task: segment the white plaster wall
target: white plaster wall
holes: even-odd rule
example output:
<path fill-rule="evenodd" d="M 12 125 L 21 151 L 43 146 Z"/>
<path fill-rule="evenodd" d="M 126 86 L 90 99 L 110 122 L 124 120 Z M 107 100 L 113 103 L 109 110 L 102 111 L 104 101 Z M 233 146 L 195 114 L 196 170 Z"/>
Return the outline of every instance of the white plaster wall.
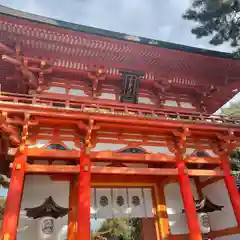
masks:
<path fill-rule="evenodd" d="M 223 179 L 213 184 L 211 184 L 205 187 L 202 192 L 211 201 L 215 204 L 219 205 L 224 206 L 223 210 L 222 211 L 218 211 L 211 213 L 209 213 L 210 224 L 213 231 L 215 230 L 219 230 L 237 226 L 237 223 L 235 217 L 230 199 Z"/>
<path fill-rule="evenodd" d="M 52 87 L 48 87 L 50 88 L 44 91 L 46 93 L 51 93 L 62 94 L 66 94 L 66 89 L 63 87 L 58 87 L 50 86 Z"/>
<path fill-rule="evenodd" d="M 89 96 L 86 94 L 85 93 L 83 90 L 79 89 L 78 89 L 71 88 L 69 91 L 69 95 L 78 96 Z"/>
<path fill-rule="evenodd" d="M 165 200 L 166 200 L 167 211 L 169 222 L 171 234 L 187 234 L 188 232 L 186 217 L 184 213 L 182 213 L 183 208 L 184 210 L 182 198 L 180 190 L 180 187 L 178 183 L 170 183 L 165 186 L 164 189 Z M 199 198 L 195 184 L 192 180 L 191 182 L 192 190 L 194 198 L 197 199 Z"/>
<path fill-rule="evenodd" d="M 116 94 L 110 93 L 102 93 L 99 97 L 99 99 L 103 99 L 116 100 Z"/>
<path fill-rule="evenodd" d="M 17 240 L 40 240 L 38 233 L 38 225 L 39 221 L 37 220 L 30 219 L 25 216 L 24 208 L 35 207 L 41 205 L 47 197 L 52 196 L 55 202 L 59 205 L 63 207 L 69 207 L 69 181 L 52 181 L 50 177 L 46 176 L 34 175 L 26 176 L 23 194 L 21 206 L 21 213 L 19 221 L 19 231 L 17 235 Z M 60 219 L 54 220 L 55 227 L 53 236 L 48 240 L 61 240 L 65 239 L 67 233 L 68 215 Z"/>
<path fill-rule="evenodd" d="M 95 147 L 93 148 L 92 149 L 93 152 L 102 151 L 116 151 L 121 149 L 127 146 L 125 145 L 127 144 L 117 144 L 101 143 L 97 143 Z"/>
<path fill-rule="evenodd" d="M 193 103 L 187 102 L 180 102 L 180 107 L 185 108 L 195 109 L 195 107 L 191 104 Z"/>
<path fill-rule="evenodd" d="M 176 101 L 172 100 L 166 100 L 164 104 L 164 106 L 177 107 L 178 107 L 178 103 Z"/>
<path fill-rule="evenodd" d="M 154 104 L 154 102 L 148 97 L 139 97 L 138 99 L 138 103 L 147 104 Z"/>
<path fill-rule="evenodd" d="M 147 152 L 156 153 L 161 153 L 171 155 L 173 156 L 175 154 L 171 152 L 170 151 L 168 148 L 169 147 L 163 146 L 150 146 L 142 145 L 141 147 L 147 151 Z"/>
<path fill-rule="evenodd" d="M 208 181 L 207 180 L 212 178 L 212 176 L 200 176 L 199 179 L 200 182 Z M 218 167 L 213 170 L 222 170 L 220 169 L 222 168 Z"/>
<path fill-rule="evenodd" d="M 231 236 L 226 236 L 215 238 L 217 240 L 239 240 L 240 238 L 240 234 L 236 234 Z"/>

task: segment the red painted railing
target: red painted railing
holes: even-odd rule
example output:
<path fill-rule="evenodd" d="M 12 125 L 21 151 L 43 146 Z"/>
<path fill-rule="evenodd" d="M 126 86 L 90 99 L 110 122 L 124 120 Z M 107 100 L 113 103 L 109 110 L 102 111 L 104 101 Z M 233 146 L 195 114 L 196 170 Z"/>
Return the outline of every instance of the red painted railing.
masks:
<path fill-rule="evenodd" d="M 8 103 L 25 104 L 29 105 L 46 107 L 57 108 L 64 108 L 70 110 L 74 110 L 83 112 L 96 113 L 121 116 L 131 116 L 136 117 L 156 119 L 169 120 L 176 120 L 192 122 L 205 123 L 217 124 L 236 125 L 240 125 L 240 119 L 235 118 L 221 115 L 211 115 L 203 114 L 199 112 L 194 112 L 174 111 L 164 110 L 160 108 L 149 108 L 149 106 L 144 107 L 142 104 L 141 106 L 130 104 L 132 105 L 128 105 L 113 103 L 102 103 L 96 100 L 74 100 L 60 99 L 62 100 L 42 96 L 38 95 L 28 95 L 8 93 L 4 92 L 0 92 L 0 103 Z"/>

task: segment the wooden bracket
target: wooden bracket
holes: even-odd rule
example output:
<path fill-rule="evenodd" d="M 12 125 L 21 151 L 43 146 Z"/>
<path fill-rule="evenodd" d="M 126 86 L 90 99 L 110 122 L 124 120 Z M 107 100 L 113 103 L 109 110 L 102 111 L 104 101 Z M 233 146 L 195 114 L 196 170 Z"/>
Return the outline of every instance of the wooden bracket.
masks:
<path fill-rule="evenodd" d="M 179 152 L 180 150 L 181 154 L 184 152 L 185 152 L 185 143 L 188 135 L 189 137 L 191 133 L 190 132 L 189 128 L 187 128 L 183 127 L 182 129 L 177 131 L 173 131 L 173 135 L 174 137 L 173 141 L 175 144 L 175 152 Z"/>
<path fill-rule="evenodd" d="M 77 123 L 77 127 L 81 130 L 83 130 L 87 132 L 88 131 L 88 127 L 83 121 L 80 121 Z"/>
<path fill-rule="evenodd" d="M 235 132 L 230 129 L 229 128 L 228 134 L 217 134 L 217 138 L 219 139 L 219 150 L 220 154 L 221 152 L 228 153 L 230 154 L 237 146 L 236 141 L 236 137 L 234 133 Z"/>
<path fill-rule="evenodd" d="M 8 135 L 9 139 L 12 144 L 18 146 L 20 142 L 17 129 L 14 125 L 13 127 L 14 121 L 9 123 L 8 114 L 7 112 L 2 112 L 1 114 L 3 122 L 1 123 L 0 124 L 0 131 L 4 132 Z"/>
<path fill-rule="evenodd" d="M 90 150 L 92 146 L 92 132 L 99 129 L 100 127 L 95 125 L 95 121 L 94 119 L 90 119 L 89 122 L 88 128 L 85 138 L 85 153 L 88 154 L 89 154 Z"/>
<path fill-rule="evenodd" d="M 29 128 L 30 116 L 30 114 L 26 114 L 25 112 L 24 119 L 24 124 L 22 130 L 22 135 L 21 142 L 19 147 L 19 151 L 22 152 L 24 151 L 26 143 L 26 141 L 28 137 L 29 131 L 28 133 Z"/>
<path fill-rule="evenodd" d="M 97 94 L 98 89 L 99 81 L 105 80 L 106 76 L 104 68 L 102 67 L 97 68 L 96 66 L 93 66 L 91 70 L 88 73 L 88 77 L 92 82 L 92 97 L 95 98 Z"/>

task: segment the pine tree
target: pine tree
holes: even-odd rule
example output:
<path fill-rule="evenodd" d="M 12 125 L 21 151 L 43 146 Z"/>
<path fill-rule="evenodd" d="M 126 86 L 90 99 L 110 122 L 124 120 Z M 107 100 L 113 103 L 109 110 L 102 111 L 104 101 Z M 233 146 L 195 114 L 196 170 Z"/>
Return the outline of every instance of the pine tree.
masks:
<path fill-rule="evenodd" d="M 9 179 L 4 175 L 0 174 L 0 186 L 4 188 L 8 188 L 9 186 Z M 0 220 L 2 220 L 4 213 L 5 201 L 2 199 L 1 198 L 0 205 Z"/>
<path fill-rule="evenodd" d="M 221 110 L 221 114 L 226 115 L 230 117 L 239 118 L 240 116 L 240 102 L 233 102 L 235 103 L 231 103 L 229 107 Z"/>
<path fill-rule="evenodd" d="M 141 221 L 138 217 L 133 219 L 108 219 L 103 222 L 101 226 L 98 230 L 97 232 L 99 233 L 108 232 L 105 234 L 96 234 L 103 236 L 107 238 L 114 237 L 118 237 L 122 240 L 138 240 L 140 239 L 141 227 Z"/>
<path fill-rule="evenodd" d="M 211 36 L 210 44 L 215 45 L 219 45 L 225 42 L 230 42 L 231 46 L 236 48 L 235 56 L 238 57 L 240 56 L 240 1 L 238 0 L 194 0 L 191 6 L 186 12 L 183 16 L 184 19 L 191 20 L 197 22 L 197 26 L 192 29 L 192 33 L 198 38 L 206 37 L 207 36 Z"/>
<path fill-rule="evenodd" d="M 236 103 L 231 103 L 229 107 L 221 110 L 221 114 L 231 117 L 236 118 L 240 118 L 240 102 L 234 102 Z M 233 171 L 240 171 L 240 148 L 236 148 L 231 154 L 230 156 L 231 160 L 231 167 Z"/>

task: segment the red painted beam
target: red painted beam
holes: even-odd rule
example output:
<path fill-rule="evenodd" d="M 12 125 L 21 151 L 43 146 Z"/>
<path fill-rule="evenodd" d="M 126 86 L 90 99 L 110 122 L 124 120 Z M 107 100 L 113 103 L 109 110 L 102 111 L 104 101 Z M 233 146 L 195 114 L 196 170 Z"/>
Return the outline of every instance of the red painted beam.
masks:
<path fill-rule="evenodd" d="M 117 167 L 104 167 L 92 166 L 91 169 L 91 173 L 94 174 L 104 174 L 131 175 L 153 175 L 157 176 L 164 175 L 172 175 L 174 176 L 178 174 L 178 173 L 177 169 L 170 169 L 166 168 L 162 169 L 150 168 L 139 168 Z M 26 168 L 26 172 L 29 173 L 40 173 L 44 174 L 55 173 L 76 174 L 80 173 L 79 166 L 71 165 L 42 165 L 34 164 L 32 165 L 28 164 Z"/>
<path fill-rule="evenodd" d="M 94 174 L 117 175 L 127 175 L 150 176 L 177 176 L 178 174 L 178 170 L 173 168 L 141 168 L 119 167 L 107 167 L 95 166 L 91 166 L 91 173 Z M 79 166 L 73 165 L 47 165 L 31 164 L 33 165 L 28 164 L 26 168 L 26 172 L 29 173 L 54 174 L 54 173 L 77 174 L 80 172 Z M 213 170 L 201 170 L 195 169 L 197 170 L 186 170 L 186 173 L 189 173 L 190 176 L 222 176 L 222 173 L 219 173 Z"/>
<path fill-rule="evenodd" d="M 95 122 L 117 123 L 126 124 L 126 125 L 134 123 L 135 126 L 160 127 L 158 128 L 169 128 L 169 132 L 173 129 L 186 127 L 185 128 L 200 130 L 205 130 L 210 131 L 215 135 L 217 131 L 220 132 L 228 132 L 230 126 L 234 132 L 240 132 L 240 126 L 231 124 L 227 125 L 206 123 L 198 123 L 194 122 L 192 123 L 188 123 L 178 120 L 157 119 L 149 118 L 147 119 L 143 117 L 123 116 L 121 117 L 117 115 L 114 116 L 110 114 L 90 113 L 79 111 L 77 114 L 74 110 L 63 108 L 54 108 L 47 106 L 30 105 L 20 103 L 16 104 L 4 102 L 0 103 L 1 110 L 8 112 L 21 114 L 23 111 L 32 115 L 46 117 L 53 117 L 58 119 L 61 114 L 61 119 L 71 119 L 87 120 L 92 119 L 97 121 Z"/>
<path fill-rule="evenodd" d="M 120 153 L 109 151 L 101 151 L 97 152 L 91 152 L 90 157 L 93 162 L 107 162 L 111 163 L 112 162 L 135 163 L 157 163 L 164 162 L 175 163 L 175 156 L 171 156 L 166 154 L 157 153 L 143 154 L 134 154 Z M 39 148 L 28 148 L 28 157 L 36 159 L 42 159 L 46 158 L 55 159 L 74 160 L 78 159 L 80 155 L 79 151 L 73 150 L 67 150 L 63 151 L 59 150 L 51 150 Z M 184 162 L 199 164 L 197 163 L 210 164 L 219 164 L 220 160 L 217 158 L 206 158 L 188 157 Z M 189 170 L 190 172 L 193 170 Z M 192 174 L 194 173 L 189 173 Z"/>

